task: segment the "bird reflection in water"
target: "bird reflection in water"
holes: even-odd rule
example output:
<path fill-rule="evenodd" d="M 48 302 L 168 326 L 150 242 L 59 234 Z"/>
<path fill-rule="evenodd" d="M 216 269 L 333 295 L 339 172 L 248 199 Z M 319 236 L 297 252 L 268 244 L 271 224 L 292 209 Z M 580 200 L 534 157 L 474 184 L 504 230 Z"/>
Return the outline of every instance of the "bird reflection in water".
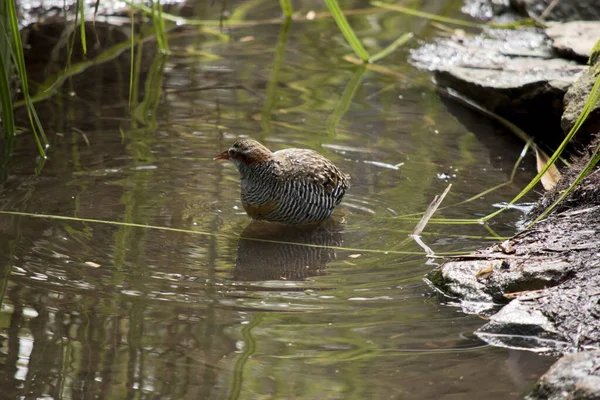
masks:
<path fill-rule="evenodd" d="M 293 226 L 257 221 L 253 221 L 244 230 L 238 243 L 234 280 L 243 281 L 288 280 L 304 280 L 309 277 L 324 274 L 327 264 L 336 258 L 335 249 L 330 247 L 339 247 L 342 243 L 342 225 L 336 221 L 310 226 Z"/>

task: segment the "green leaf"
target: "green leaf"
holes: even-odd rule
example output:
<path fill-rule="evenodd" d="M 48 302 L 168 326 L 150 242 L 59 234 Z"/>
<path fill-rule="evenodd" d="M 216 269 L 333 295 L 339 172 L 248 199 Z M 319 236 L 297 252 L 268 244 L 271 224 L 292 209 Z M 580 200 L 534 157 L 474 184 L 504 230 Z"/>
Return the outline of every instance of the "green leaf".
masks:
<path fill-rule="evenodd" d="M 343 14 L 336 0 L 325 0 L 326 3 L 337 25 L 351 47 L 359 58 L 366 62 L 369 60 L 369 55 L 356 35 Z"/>

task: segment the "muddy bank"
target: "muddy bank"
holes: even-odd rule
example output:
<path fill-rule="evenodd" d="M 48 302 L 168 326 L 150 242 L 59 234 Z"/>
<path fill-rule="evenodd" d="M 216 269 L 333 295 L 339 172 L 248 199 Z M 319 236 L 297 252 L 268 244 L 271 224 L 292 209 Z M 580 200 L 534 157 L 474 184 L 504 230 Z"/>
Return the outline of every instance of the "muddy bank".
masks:
<path fill-rule="evenodd" d="M 592 170 L 579 186 L 542 220 L 536 220 L 569 186 L 594 154 L 600 132 L 600 104 L 596 104 L 588 119 L 578 132 L 575 148 L 578 160 L 566 171 L 554 191 L 544 194 L 524 224 L 527 228 L 510 239 L 465 256 L 451 259 L 428 275 L 430 282 L 453 301 L 458 302 L 465 312 L 483 315 L 490 319 L 475 334 L 492 345 L 556 354 L 577 353 L 562 358 L 544 375 L 530 395 L 529 399 L 600 398 L 600 379 L 598 375 L 600 335 L 600 186 L 600 169 Z M 470 36 L 459 33 L 424 45 L 412 53 L 413 64 L 432 71 L 437 85 L 457 91 L 488 109 L 515 123 L 537 139 L 555 148 L 572 128 L 600 73 L 600 15 L 596 15 L 600 7 L 597 0 L 568 2 L 530 1 L 467 0 L 464 11 L 496 21 L 518 19 L 520 15 L 545 20 L 545 26 L 514 30 L 484 29 L 479 35 Z"/>

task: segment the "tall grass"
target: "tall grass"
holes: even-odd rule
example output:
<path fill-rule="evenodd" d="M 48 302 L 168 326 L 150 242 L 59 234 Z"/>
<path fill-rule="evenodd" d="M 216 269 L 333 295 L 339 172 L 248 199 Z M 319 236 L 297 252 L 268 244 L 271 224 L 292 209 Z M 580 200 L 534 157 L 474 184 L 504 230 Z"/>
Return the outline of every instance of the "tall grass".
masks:
<path fill-rule="evenodd" d="M 13 1 L 3 1 L 0 7 L 2 7 L 0 32 L 2 36 L 0 47 L 1 54 L 0 61 L 2 64 L 0 82 L 3 85 L 0 88 L 0 98 L 2 101 L 2 113 L 5 131 L 4 136 L 8 143 L 10 143 L 16 132 L 14 120 L 12 96 L 10 83 L 15 72 L 20 83 L 25 104 L 31 128 L 34 134 L 39 154 L 44 158 L 46 157 L 45 151 L 48 145 L 48 141 L 30 96 L 23 50 L 19 28 L 15 2 Z"/>
<path fill-rule="evenodd" d="M 11 40 L 6 28 L 9 24 L 7 8 L 7 2 L 0 2 L 0 15 L 3 35 L 0 38 L 0 103 L 2 107 L 2 120 L 3 124 L 0 127 L 3 131 L 3 136 L 6 147 L 10 147 L 16 130 L 15 125 L 13 111 L 13 94 L 11 91 L 13 65 L 11 55 Z"/>

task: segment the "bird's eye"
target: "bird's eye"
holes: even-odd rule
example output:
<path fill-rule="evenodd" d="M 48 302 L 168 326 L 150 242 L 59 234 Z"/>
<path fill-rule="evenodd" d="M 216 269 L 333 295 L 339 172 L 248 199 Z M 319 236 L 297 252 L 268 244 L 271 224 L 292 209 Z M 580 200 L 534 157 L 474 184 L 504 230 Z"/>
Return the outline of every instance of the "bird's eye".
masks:
<path fill-rule="evenodd" d="M 232 148 L 228 150 L 228 153 L 230 157 L 233 157 L 236 153 L 236 151 Z"/>

